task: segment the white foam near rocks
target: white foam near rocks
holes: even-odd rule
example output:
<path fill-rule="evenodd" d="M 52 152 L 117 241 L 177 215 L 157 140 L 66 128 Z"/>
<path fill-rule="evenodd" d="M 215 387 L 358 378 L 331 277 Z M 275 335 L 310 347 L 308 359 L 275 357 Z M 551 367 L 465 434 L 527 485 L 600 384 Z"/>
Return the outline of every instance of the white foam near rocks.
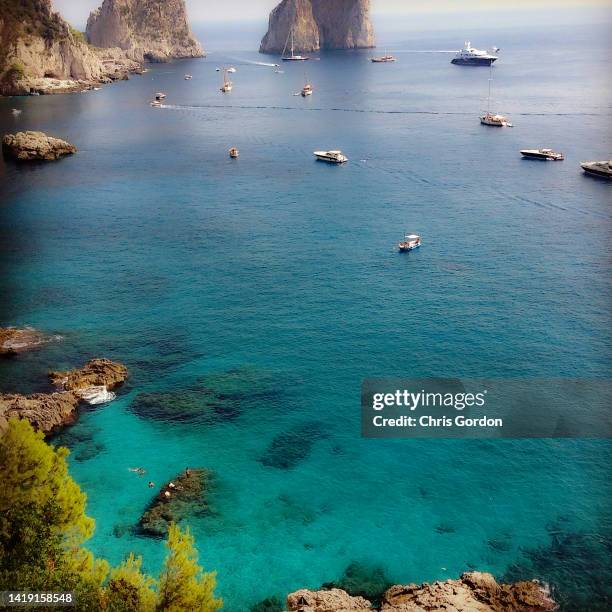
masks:
<path fill-rule="evenodd" d="M 94 386 L 78 391 L 78 394 L 81 399 L 91 405 L 98 405 L 110 402 L 116 398 L 116 394 L 108 390 L 106 386 L 102 385 L 103 386 Z"/>

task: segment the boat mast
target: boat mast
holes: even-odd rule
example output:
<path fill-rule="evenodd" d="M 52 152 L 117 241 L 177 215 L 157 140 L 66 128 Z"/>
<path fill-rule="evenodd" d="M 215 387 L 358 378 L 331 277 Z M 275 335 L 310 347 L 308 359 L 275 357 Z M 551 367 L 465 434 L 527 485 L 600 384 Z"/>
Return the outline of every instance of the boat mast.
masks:
<path fill-rule="evenodd" d="M 493 66 L 491 62 L 490 67 L 490 72 L 488 84 L 488 96 L 487 111 L 487 115 L 490 115 L 490 108 L 491 88 L 493 75 L 492 74 Z"/>

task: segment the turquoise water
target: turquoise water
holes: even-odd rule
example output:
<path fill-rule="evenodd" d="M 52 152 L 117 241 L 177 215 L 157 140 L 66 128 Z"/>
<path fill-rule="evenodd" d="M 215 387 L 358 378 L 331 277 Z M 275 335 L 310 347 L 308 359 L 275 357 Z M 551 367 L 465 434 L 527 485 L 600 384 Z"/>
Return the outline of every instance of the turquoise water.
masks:
<path fill-rule="evenodd" d="M 361 379 L 375 376 L 608 377 L 610 373 L 610 185 L 581 174 L 579 161 L 609 158 L 611 149 L 607 27 L 602 26 L 484 33 L 473 44 L 501 46 L 504 57 L 495 68 L 494 105 L 513 120 L 515 129 L 491 130 L 478 125 L 489 71 L 451 66 L 449 54 L 408 52 L 458 48 L 464 32 L 429 33 L 388 40 L 397 64 L 372 65 L 367 52 L 329 53 L 305 66 L 283 65 L 284 75 L 252 62 L 274 61 L 250 51 L 218 51 L 205 59 L 153 67 L 146 75 L 82 95 L 0 100 L 1 130 L 42 129 L 77 143 L 80 154 L 53 164 L 25 166 L 1 163 L 0 265 L 2 269 L 0 324 L 28 324 L 64 335 L 64 341 L 0 365 L 0 388 L 25 391 L 43 389 L 47 368 L 72 367 L 95 355 L 114 358 L 127 364 L 132 376 L 114 404 L 84 412 L 77 425 L 57 439 L 72 448 L 71 471 L 88 495 L 88 509 L 98 525 L 91 549 L 116 563 L 131 549 L 144 555 L 147 570 L 157 571 L 165 553 L 163 543 L 130 532 L 151 496 L 146 481 L 165 482 L 187 466 L 211 468 L 215 475 L 210 512 L 189 519 L 205 567 L 217 569 L 219 589 L 228 610 L 243 610 L 268 596 L 338 580 L 351 562 L 382 568 L 391 582 L 443 579 L 472 568 L 551 581 L 569 609 L 606 609 L 611 524 L 609 470 L 612 447 L 604 441 L 389 441 L 360 439 L 359 399 Z M 549 146 L 566 152 L 566 162 L 546 164 L 521 160 L 519 148 Z M 341 147 L 352 160 L 342 168 L 314 163 L 313 149 Z M 423 234 L 424 248 L 404 258 L 393 247 L 406 229 Z M 222 97 L 217 65 L 236 64 L 234 92 Z M 305 67 L 316 89 L 311 99 L 292 96 L 303 84 Z M 159 90 L 168 92 L 167 109 L 150 109 L 147 101 Z M 159 394 L 154 405 L 143 405 L 141 393 Z M 228 160 L 227 148 L 239 146 L 240 160 Z M 148 470 L 144 479 L 127 470 L 134 465 Z M 14 106 L 24 111 L 17 119 L 8 112 Z"/>

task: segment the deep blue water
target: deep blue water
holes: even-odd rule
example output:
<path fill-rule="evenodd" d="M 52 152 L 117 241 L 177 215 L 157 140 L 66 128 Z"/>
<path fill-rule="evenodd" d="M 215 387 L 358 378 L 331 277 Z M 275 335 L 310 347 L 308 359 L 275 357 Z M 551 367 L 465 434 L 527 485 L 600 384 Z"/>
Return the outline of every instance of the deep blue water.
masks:
<path fill-rule="evenodd" d="M 132 377 L 114 404 L 85 412 L 77 425 L 59 438 L 72 448 L 71 471 L 88 495 L 97 528 L 91 549 L 117 563 L 130 549 L 144 555 L 146 568 L 156 572 L 164 555 L 163 543 L 129 533 L 151 496 L 146 481 L 165 482 L 187 466 L 211 468 L 215 474 L 211 513 L 190 520 L 205 567 L 217 569 L 219 589 L 228 610 L 242 610 L 268 596 L 337 580 L 352 561 L 382 568 L 393 583 L 451 578 L 470 568 L 550 580 L 565 600 L 603 607 L 610 578 L 610 444 L 602 441 L 389 441 L 360 439 L 360 381 L 368 376 L 609 377 L 611 356 L 610 211 L 612 185 L 581 174 L 579 161 L 609 158 L 612 150 L 608 25 L 568 27 L 508 29 L 473 36 L 474 46 L 501 46 L 502 58 L 494 68 L 494 108 L 512 118 L 514 129 L 486 129 L 477 122 L 487 89 L 488 70 L 452 67 L 449 53 L 415 53 L 457 49 L 466 37 L 463 30 L 388 36 L 388 47 L 400 60 L 392 65 L 371 65 L 368 52 L 327 53 L 305 65 L 283 65 L 284 75 L 256 63 L 276 60 L 250 51 L 212 51 L 207 59 L 151 67 L 148 74 L 86 94 L 0 100 L 0 130 L 41 129 L 78 144 L 79 155 L 52 164 L 23 166 L 0 162 L 1 324 L 28 324 L 64 335 L 64 341 L 0 365 L 1 388 L 25 391 L 43 388 L 47 368 L 73 367 L 94 356 L 107 356 L 127 363 Z M 565 151 L 563 164 L 522 161 L 518 149 L 541 145 Z M 352 161 L 341 168 L 314 163 L 313 149 L 341 147 Z M 409 256 L 398 256 L 393 246 L 406 229 L 422 233 L 425 247 Z M 222 96 L 216 66 L 236 65 L 233 93 Z M 164 392 L 155 414 L 138 411 L 137 395 Z M 204 385 L 222 397 L 211 415 L 199 390 Z M 147 101 L 157 90 L 168 92 L 167 108 L 151 109 Z M 296 98 L 306 72 L 316 88 L 311 99 Z M 145 479 L 127 471 L 133 465 L 147 468 Z M 228 160 L 227 148 L 239 146 L 240 160 Z"/>

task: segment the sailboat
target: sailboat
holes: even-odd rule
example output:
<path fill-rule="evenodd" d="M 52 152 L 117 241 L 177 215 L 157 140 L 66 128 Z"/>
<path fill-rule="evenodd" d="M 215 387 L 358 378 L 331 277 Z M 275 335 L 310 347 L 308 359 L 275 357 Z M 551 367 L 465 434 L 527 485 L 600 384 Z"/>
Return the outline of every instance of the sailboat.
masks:
<path fill-rule="evenodd" d="M 304 97 L 311 96 L 313 93 L 313 87 L 309 81 L 306 75 L 305 76 L 305 84 L 301 91 L 301 96 Z"/>
<path fill-rule="evenodd" d="M 285 46 L 283 50 L 281 59 L 284 61 L 304 61 L 311 59 L 307 56 L 297 55 L 294 52 L 294 31 L 292 27 L 286 41 Z M 291 39 L 291 43 L 290 47 L 291 53 L 290 55 L 286 55 L 287 46 L 289 42 Z"/>
<path fill-rule="evenodd" d="M 229 79 L 228 74 L 228 70 L 224 68 L 223 73 L 223 84 L 221 88 L 220 89 L 221 92 L 226 93 L 231 92 L 233 85 L 232 81 Z"/>
<path fill-rule="evenodd" d="M 493 68 L 491 63 L 489 80 L 489 84 L 487 104 L 487 112 L 479 118 L 482 125 L 497 127 L 513 127 L 512 125 L 505 116 L 498 114 L 494 114 L 490 112 L 491 91 L 493 76 L 492 72 Z"/>

